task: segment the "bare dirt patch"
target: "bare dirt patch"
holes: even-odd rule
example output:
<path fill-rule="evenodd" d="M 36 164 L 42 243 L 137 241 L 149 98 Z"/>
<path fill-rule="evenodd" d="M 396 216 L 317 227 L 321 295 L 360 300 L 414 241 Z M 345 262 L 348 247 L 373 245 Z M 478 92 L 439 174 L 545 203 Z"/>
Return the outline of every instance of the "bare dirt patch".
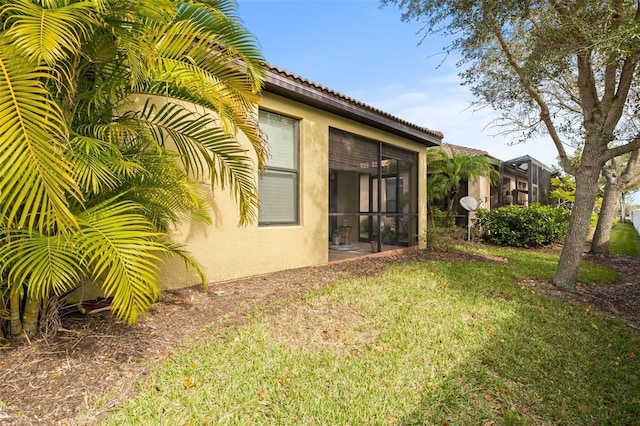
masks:
<path fill-rule="evenodd" d="M 346 304 L 326 300 L 326 297 L 321 297 L 312 303 L 301 303 L 291 304 L 269 318 L 270 337 L 273 341 L 309 351 L 326 350 L 346 356 L 358 355 L 359 347 L 374 340 L 378 333 L 369 327 L 363 328 L 364 318 Z"/>
<path fill-rule="evenodd" d="M 610 267 L 618 272 L 618 277 L 615 283 L 605 286 L 587 286 L 578 284 L 575 292 L 569 293 L 558 290 L 550 283 L 531 282 L 530 285 L 548 294 L 562 298 L 572 303 L 580 303 L 587 304 L 608 315 L 621 319 L 632 329 L 637 333 L 640 333 L 640 258 L 636 257 L 621 255 L 600 256 L 584 254 L 585 259 L 604 266 Z"/>
<path fill-rule="evenodd" d="M 415 251 L 400 255 L 362 258 L 358 260 L 319 267 L 304 268 L 212 285 L 207 292 L 192 288 L 166 292 L 141 323 L 131 327 L 115 320 L 106 312 L 88 316 L 66 316 L 55 336 L 0 349 L 0 424 L 21 425 L 45 424 L 62 425 L 92 424 L 111 408 L 126 401 L 132 395 L 137 380 L 144 377 L 175 350 L 203 336 L 211 338 L 224 335 L 229 329 L 245 322 L 256 309 L 269 309 L 275 307 L 274 326 L 278 326 L 278 314 L 281 321 L 306 320 L 315 315 L 326 315 L 329 322 L 317 322 L 314 333 L 319 333 L 315 344 L 313 339 L 305 344 L 332 345 L 335 350 L 350 351 L 351 347 L 341 341 L 346 333 L 353 333 L 362 319 L 346 306 L 338 304 L 324 308 L 309 306 L 306 313 L 303 307 L 290 308 L 280 303 L 284 299 L 297 302 L 307 292 L 349 277 L 376 276 L 388 263 L 421 260 L 501 262 L 505 260 L 466 253 L 434 251 Z M 558 294 L 562 297 L 590 304 L 603 311 L 622 318 L 634 329 L 640 330 L 640 258 L 615 256 L 611 258 L 589 259 L 610 266 L 621 272 L 620 279 L 612 286 L 597 288 L 580 286 L 575 294 Z M 291 327 L 287 338 L 303 342 L 302 331 Z M 341 327 L 335 323 L 340 315 L 347 321 Z M 354 340 L 370 338 L 363 334 L 356 336 Z M 326 313 L 312 311 L 326 309 Z"/>

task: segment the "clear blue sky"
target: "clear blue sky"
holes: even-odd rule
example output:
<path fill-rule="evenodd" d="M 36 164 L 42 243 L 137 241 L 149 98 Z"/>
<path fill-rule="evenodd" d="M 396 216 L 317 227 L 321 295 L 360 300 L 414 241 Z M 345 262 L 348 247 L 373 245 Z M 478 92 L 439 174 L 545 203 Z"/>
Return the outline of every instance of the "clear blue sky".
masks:
<path fill-rule="evenodd" d="M 401 22 L 401 11 L 391 6 L 381 8 L 378 0 L 238 0 L 239 14 L 245 25 L 258 39 L 268 62 L 277 66 L 406 120 L 444 133 L 446 142 L 485 150 L 497 158 L 507 160 L 527 154 L 550 166 L 557 164 L 555 148 L 550 140 L 538 140 L 512 146 L 508 146 L 509 136 L 496 136 L 498 129 L 488 126 L 497 114 L 489 109 L 474 112 L 469 107 L 473 98 L 466 86 L 461 86 L 455 58 L 443 56 L 444 39 L 432 37 L 419 44 L 422 38 L 420 22 Z"/>

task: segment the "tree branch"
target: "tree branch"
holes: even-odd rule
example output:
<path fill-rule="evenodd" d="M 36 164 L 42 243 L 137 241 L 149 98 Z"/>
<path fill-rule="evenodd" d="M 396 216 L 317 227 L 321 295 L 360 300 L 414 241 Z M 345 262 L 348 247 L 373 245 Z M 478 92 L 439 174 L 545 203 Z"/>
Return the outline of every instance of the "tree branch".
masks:
<path fill-rule="evenodd" d="M 610 160 L 616 157 L 630 152 L 637 151 L 640 149 L 640 135 L 636 135 L 636 137 L 630 142 L 626 144 L 606 149 L 603 154 L 606 161 Z"/>
<path fill-rule="evenodd" d="M 604 105 L 603 110 L 609 110 L 610 107 L 615 97 L 617 80 L 617 61 L 611 61 L 605 66 L 604 81 L 604 88 L 603 101 Z M 619 28 L 623 20 L 622 2 L 619 0 L 614 2 L 613 2 L 609 21 L 612 23 L 611 28 Z"/>
<path fill-rule="evenodd" d="M 575 52 L 577 60 L 578 76 L 578 89 L 584 116 L 585 123 L 593 121 L 593 113 L 601 111 L 598 107 L 599 102 L 597 86 L 591 63 L 592 56 L 591 47 L 591 43 L 582 33 L 579 27 L 574 24 L 574 30 L 570 31 L 576 42 Z M 552 1 L 551 3 L 556 12 L 561 16 L 569 28 L 573 21 L 577 11 L 571 8 L 567 2 Z"/>
<path fill-rule="evenodd" d="M 624 110 L 630 89 L 634 80 L 637 66 L 640 59 L 640 49 L 623 62 L 620 74 L 617 91 L 611 101 L 611 107 L 605 121 L 605 132 L 613 133 L 618 122 L 624 111 Z"/>
<path fill-rule="evenodd" d="M 619 178 L 618 183 L 622 191 L 626 191 L 630 187 L 635 185 L 640 182 L 640 174 L 637 174 L 637 169 L 640 158 L 640 150 L 635 150 L 637 151 L 632 151 L 625 167 Z"/>
<path fill-rule="evenodd" d="M 522 68 L 518 64 L 505 39 L 494 15 L 484 3 L 484 11 L 488 19 L 492 33 L 496 38 L 509 64 L 517 74 L 526 91 L 538 105 L 540 109 L 540 115 L 559 154 L 561 164 L 566 171 L 571 174 L 575 174 L 576 168 L 571 163 L 565 150 L 560 137 L 551 118 L 549 107 L 530 81 Z"/>

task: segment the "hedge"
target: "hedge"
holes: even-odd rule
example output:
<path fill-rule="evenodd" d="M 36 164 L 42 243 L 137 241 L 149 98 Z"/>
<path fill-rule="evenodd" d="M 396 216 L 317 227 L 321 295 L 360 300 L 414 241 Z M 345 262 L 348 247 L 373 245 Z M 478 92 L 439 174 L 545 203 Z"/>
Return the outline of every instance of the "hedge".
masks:
<path fill-rule="evenodd" d="M 570 214 L 567 210 L 539 204 L 533 204 L 527 207 L 512 205 L 489 210 L 481 209 L 477 211 L 477 220 L 475 226 L 479 229 L 484 240 L 493 244 L 520 247 L 532 247 L 549 245 L 563 238 L 567 232 Z"/>

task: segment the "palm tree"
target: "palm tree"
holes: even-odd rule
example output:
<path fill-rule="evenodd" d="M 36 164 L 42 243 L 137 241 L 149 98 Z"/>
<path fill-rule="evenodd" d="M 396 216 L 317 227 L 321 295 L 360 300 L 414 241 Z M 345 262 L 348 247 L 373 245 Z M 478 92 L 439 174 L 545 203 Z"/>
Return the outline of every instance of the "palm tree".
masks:
<path fill-rule="evenodd" d="M 0 0 L 0 213 L 0 292 L 11 315 L 11 333 L 35 332 L 39 311 L 51 295 L 60 294 L 90 279 L 100 284 L 106 295 L 113 297 L 112 311 L 127 322 L 134 322 L 157 297 L 157 262 L 160 252 L 178 255 L 197 268 L 180 248 L 168 242 L 167 225 L 188 216 L 207 221 L 206 209 L 193 181 L 208 179 L 210 184 L 228 188 L 237 198 L 241 225 L 251 222 L 256 217 L 257 195 L 254 170 L 264 167 L 264 141 L 254 113 L 265 74 L 264 61 L 253 36 L 239 23 L 234 0 L 184 1 L 158 0 Z M 250 141 L 253 152 L 248 152 L 236 137 L 240 132 Z"/>
<path fill-rule="evenodd" d="M 481 177 L 488 177 L 491 183 L 495 183 L 498 179 L 498 173 L 487 157 L 475 155 L 457 153 L 452 148 L 447 151 L 440 147 L 428 149 L 428 165 L 429 175 L 427 179 L 427 193 L 428 211 L 433 221 L 433 203 L 443 199 L 447 199 L 447 209 L 445 223 L 449 223 L 451 219 L 456 195 L 459 191 L 463 182 L 477 181 Z"/>

